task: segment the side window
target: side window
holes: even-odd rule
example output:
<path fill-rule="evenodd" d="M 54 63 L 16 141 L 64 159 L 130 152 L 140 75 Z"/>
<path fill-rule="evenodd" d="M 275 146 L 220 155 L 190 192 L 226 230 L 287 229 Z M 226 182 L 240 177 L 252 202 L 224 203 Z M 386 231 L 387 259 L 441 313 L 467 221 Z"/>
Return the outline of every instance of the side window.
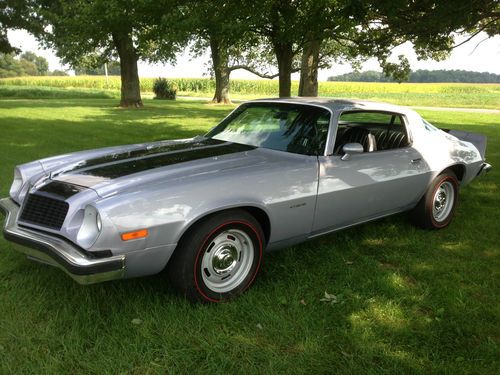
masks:
<path fill-rule="evenodd" d="M 391 112 L 369 111 L 351 111 L 342 113 L 339 119 L 339 124 L 335 147 L 335 153 L 340 154 L 344 144 L 353 142 L 362 144 L 365 152 L 370 152 L 394 149 L 405 147 L 409 145 L 408 136 L 403 118 L 400 114 Z"/>

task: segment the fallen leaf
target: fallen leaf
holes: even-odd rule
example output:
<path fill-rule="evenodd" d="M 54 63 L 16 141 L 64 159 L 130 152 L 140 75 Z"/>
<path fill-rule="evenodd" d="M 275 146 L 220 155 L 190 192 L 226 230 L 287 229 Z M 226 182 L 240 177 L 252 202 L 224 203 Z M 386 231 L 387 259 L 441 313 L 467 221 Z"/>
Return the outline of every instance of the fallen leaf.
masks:
<path fill-rule="evenodd" d="M 324 297 L 321 299 L 320 300 L 321 302 L 325 302 L 333 304 L 338 302 L 337 297 L 336 295 L 332 294 L 330 294 L 325 291 L 324 293 Z"/>

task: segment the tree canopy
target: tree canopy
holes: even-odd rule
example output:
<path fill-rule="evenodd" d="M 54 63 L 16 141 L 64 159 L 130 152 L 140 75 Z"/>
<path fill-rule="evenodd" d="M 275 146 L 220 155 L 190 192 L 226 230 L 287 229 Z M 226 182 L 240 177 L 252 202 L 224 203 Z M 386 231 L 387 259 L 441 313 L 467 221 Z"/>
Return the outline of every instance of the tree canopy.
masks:
<path fill-rule="evenodd" d="M 37 6 L 36 0 L 2 0 L 0 3 L 0 53 L 18 53 L 19 49 L 12 46 L 7 37 L 7 31 L 10 29 L 23 29 L 34 32 L 38 32 L 41 31 L 42 27 L 37 14 L 35 10 Z"/>

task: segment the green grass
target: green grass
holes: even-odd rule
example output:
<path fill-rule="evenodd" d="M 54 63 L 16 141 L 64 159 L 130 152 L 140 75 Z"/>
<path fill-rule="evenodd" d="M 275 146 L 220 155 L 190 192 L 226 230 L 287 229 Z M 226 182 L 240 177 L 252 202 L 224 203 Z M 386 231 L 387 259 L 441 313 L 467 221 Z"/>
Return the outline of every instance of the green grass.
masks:
<path fill-rule="evenodd" d="M 59 270 L 29 261 L 13 249 L 17 246 L 0 239 L 0 373 L 147 374 L 183 373 L 230 374 L 367 374 L 405 373 L 438 374 L 497 374 L 500 338 L 499 271 L 500 174 L 495 170 L 461 191 L 461 201 L 454 221 L 450 227 L 439 231 L 424 231 L 413 227 L 404 214 L 349 229 L 267 255 L 255 286 L 235 302 L 213 306 L 194 306 L 173 294 L 163 274 L 147 278 L 106 283 L 90 286 L 79 286 Z M 160 139 L 189 137 L 206 131 L 225 115 L 231 107 L 184 101 L 169 102 L 146 100 L 144 110 L 123 110 L 115 107 L 116 99 L 68 99 L 46 100 L 0 99 L 0 193 L 7 195 L 14 165 L 41 157 L 83 149 Z M 500 164 L 500 115 L 422 111 L 428 120 L 439 126 L 480 132 L 488 135 L 488 159 L 497 169 Z M 325 292 L 337 295 L 338 304 L 320 302 Z"/>
<path fill-rule="evenodd" d="M 327 97 L 350 98 L 383 101 L 401 105 L 424 106 L 462 107 L 469 108 L 500 108 L 500 84 L 423 83 L 405 83 L 401 84 L 393 83 L 333 82 L 319 82 L 319 95 Z M 21 77 L 0 79 L 0 85 L 39 87 L 72 88 L 84 88 L 96 90 L 110 90 L 112 95 L 116 95 L 120 89 L 121 82 L 119 77 L 110 77 L 108 81 L 102 76 L 70 76 L 66 77 Z M 241 80 L 237 79 L 231 81 L 231 97 L 235 99 L 250 99 L 266 97 L 273 97 L 278 95 L 278 80 Z M 170 79 L 178 88 L 178 96 L 212 97 L 215 89 L 215 81 L 207 78 L 175 78 Z M 140 78 L 141 92 L 151 95 L 154 78 Z M 292 95 L 297 95 L 298 89 L 298 81 L 292 81 Z"/>

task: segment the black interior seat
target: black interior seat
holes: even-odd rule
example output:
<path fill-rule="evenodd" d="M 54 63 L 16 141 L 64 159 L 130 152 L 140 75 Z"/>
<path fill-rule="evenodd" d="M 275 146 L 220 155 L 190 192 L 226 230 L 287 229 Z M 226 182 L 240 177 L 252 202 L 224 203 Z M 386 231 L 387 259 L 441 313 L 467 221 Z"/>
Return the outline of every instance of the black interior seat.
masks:
<path fill-rule="evenodd" d="M 350 127 L 345 130 L 336 143 L 338 145 L 335 150 L 335 154 L 340 154 L 344 145 L 348 143 L 359 143 L 363 146 L 364 152 L 372 152 L 377 150 L 376 138 L 368 129 L 360 127 Z"/>
<path fill-rule="evenodd" d="M 385 130 L 379 130 L 372 132 L 375 137 L 378 150 L 384 150 L 400 148 L 404 147 L 408 145 L 408 139 L 405 133 L 398 131 L 393 130 L 389 131 Z"/>

